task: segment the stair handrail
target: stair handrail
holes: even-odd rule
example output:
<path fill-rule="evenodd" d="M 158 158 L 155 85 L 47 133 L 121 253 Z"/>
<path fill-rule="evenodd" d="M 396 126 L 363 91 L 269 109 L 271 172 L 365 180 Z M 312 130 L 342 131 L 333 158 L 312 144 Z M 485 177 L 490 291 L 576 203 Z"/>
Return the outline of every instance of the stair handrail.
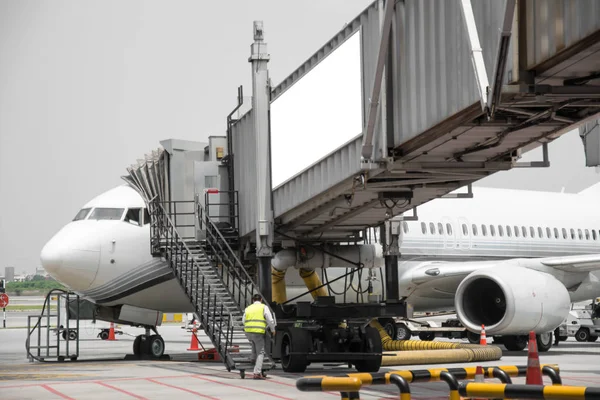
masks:
<path fill-rule="evenodd" d="M 273 315 L 273 311 L 269 304 L 263 296 L 255 282 L 250 276 L 235 253 L 214 223 L 208 213 L 201 213 L 201 204 L 198 204 L 199 211 L 198 214 L 199 218 L 204 215 L 206 227 L 206 232 L 213 236 L 213 233 L 208 231 L 213 230 L 217 232 L 218 239 L 220 239 L 220 242 L 225 244 L 225 248 L 219 243 L 222 251 L 227 252 L 229 257 L 233 258 L 235 266 L 234 272 L 239 276 L 240 275 L 239 270 L 245 275 L 240 278 L 245 278 L 252 288 L 253 292 L 252 295 L 259 294 L 265 305 L 271 312 Z M 240 307 L 245 308 L 246 306 L 246 297 L 244 297 L 244 305 L 239 304 Z M 235 293 L 232 294 L 235 300 Z"/>
<path fill-rule="evenodd" d="M 189 296 L 190 301 L 195 298 L 194 308 L 200 312 L 200 321 L 204 324 L 203 328 L 209 337 L 214 340 L 213 342 L 223 360 L 225 361 L 228 368 L 231 367 L 229 358 L 227 356 L 229 344 L 228 338 L 229 338 L 234 329 L 233 320 L 231 313 L 224 313 L 221 309 L 221 324 L 217 333 L 216 323 L 210 323 L 216 321 L 216 312 L 212 313 L 213 318 L 211 318 L 210 307 L 210 288 L 209 286 L 206 316 L 206 320 L 203 308 L 203 297 L 200 302 L 200 309 L 198 306 L 198 293 L 193 297 L 191 293 L 185 293 Z M 156 230 L 159 242 L 161 234 L 166 236 L 165 239 L 169 240 L 167 235 L 171 235 L 175 240 L 175 244 L 178 248 L 180 244 L 183 250 L 187 251 L 186 258 L 191 255 L 191 251 L 179 234 L 173 222 L 164 208 L 159 201 L 153 201 L 149 203 L 151 215 L 156 219 L 150 223 Z M 194 257 L 190 257 L 192 265 L 196 267 L 196 275 L 197 282 L 201 274 L 204 282 L 204 275 L 198 265 Z M 178 269 L 173 260 L 169 260 L 171 268 L 177 275 Z M 227 317 L 227 324 L 225 332 L 222 328 L 222 321 L 225 316 Z M 167 224 L 160 224 L 159 213 L 161 211 L 163 220 L 166 220 Z M 184 253 L 179 248 L 174 251 Z M 181 273 L 178 279 L 182 284 Z M 186 281 L 185 288 L 186 292 L 188 290 Z M 225 341 L 220 337 L 224 335 Z M 169 254 L 165 252 L 165 258 Z M 217 309 L 216 302 L 213 302 Z"/>

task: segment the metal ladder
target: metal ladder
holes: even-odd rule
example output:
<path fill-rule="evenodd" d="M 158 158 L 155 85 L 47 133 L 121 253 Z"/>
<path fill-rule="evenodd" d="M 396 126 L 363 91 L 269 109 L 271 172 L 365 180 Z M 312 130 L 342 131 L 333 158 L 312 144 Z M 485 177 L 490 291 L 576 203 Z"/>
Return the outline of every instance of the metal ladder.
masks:
<path fill-rule="evenodd" d="M 244 371 L 252 367 L 251 346 L 244 333 L 242 319 L 243 311 L 251 302 L 251 298 L 254 293 L 259 293 L 258 288 L 254 283 L 222 234 L 209 217 L 198 207 L 198 216 L 201 226 L 206 232 L 206 240 L 202 242 L 180 236 L 173 221 L 175 217 L 166 212 L 161 202 L 150 202 L 149 207 L 151 214 L 151 247 L 153 255 L 162 257 L 168 262 L 181 286 L 189 298 L 195 310 L 196 317 L 229 371 L 236 369 L 244 376 Z M 268 370 L 274 367 L 274 363 L 266 355 L 262 370 Z"/>

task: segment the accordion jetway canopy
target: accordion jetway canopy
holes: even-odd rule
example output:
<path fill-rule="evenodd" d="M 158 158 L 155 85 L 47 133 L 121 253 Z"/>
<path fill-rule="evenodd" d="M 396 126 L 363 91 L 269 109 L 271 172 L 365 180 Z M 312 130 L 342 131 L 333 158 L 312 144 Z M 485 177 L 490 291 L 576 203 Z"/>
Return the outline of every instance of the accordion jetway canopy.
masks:
<path fill-rule="evenodd" d="M 276 161 L 275 152 L 289 165 L 294 157 L 311 159 L 298 150 L 313 129 L 307 129 L 303 135 L 295 134 L 291 126 L 275 128 L 279 102 L 293 86 L 310 77 L 318 64 L 355 40 L 360 49 L 359 68 L 362 125 L 357 132 L 344 132 L 343 139 L 318 160 L 302 166 L 282 182 L 274 182 L 273 206 L 277 231 L 306 239 L 344 240 L 362 230 L 495 172 L 521 166 L 548 166 L 548 160 L 522 165 L 518 161 L 521 153 L 543 145 L 597 116 L 600 110 L 600 2 L 483 0 L 472 3 L 468 0 L 390 1 L 376 0 L 271 92 L 273 176 L 285 166 Z M 235 161 L 235 187 L 240 193 L 240 235 L 245 236 L 254 232 L 256 207 L 254 194 L 255 170 L 251 153 L 254 136 L 251 110 L 232 125 L 233 154 Z M 300 104 L 286 114 L 290 124 L 299 124 L 312 118 Z M 329 119 L 340 124 L 353 115 L 331 111 Z M 315 131 L 327 121 L 320 119 L 311 124 Z M 309 143 L 319 150 L 321 139 Z M 275 149 L 273 144 L 278 141 L 286 146 Z M 316 95 L 304 104 L 319 100 Z"/>

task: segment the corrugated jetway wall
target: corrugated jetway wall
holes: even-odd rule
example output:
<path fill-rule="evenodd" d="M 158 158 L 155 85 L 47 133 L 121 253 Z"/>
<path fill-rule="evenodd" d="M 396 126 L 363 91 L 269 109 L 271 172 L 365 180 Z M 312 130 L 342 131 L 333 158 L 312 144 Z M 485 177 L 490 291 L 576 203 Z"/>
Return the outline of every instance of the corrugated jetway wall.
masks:
<path fill-rule="evenodd" d="M 590 167 L 595 166 L 595 167 L 600 166 L 600 119 L 588 122 L 579 128 L 579 133 L 583 141 L 586 161 L 586 166 Z"/>
<path fill-rule="evenodd" d="M 486 87 L 476 80 L 472 48 L 460 0 L 416 0 L 394 1 L 391 17 L 391 33 L 384 64 L 379 102 L 372 97 L 381 45 L 381 31 L 386 19 L 386 1 L 377 0 L 271 91 L 272 144 L 283 137 L 285 156 L 273 161 L 273 171 L 289 167 L 295 157 L 307 159 L 304 165 L 297 165 L 285 180 L 274 183 L 273 206 L 277 225 L 284 230 L 318 237 L 335 227 L 343 235 L 380 223 L 390 214 L 394 215 L 498 171 L 513 168 L 520 153 L 550 141 L 599 113 L 599 90 L 586 78 L 600 67 L 600 1 L 543 0 L 517 1 L 513 9 L 506 6 L 514 3 L 504 0 L 470 1 L 485 71 Z M 360 126 L 355 130 L 341 132 L 327 131 L 311 143 L 321 154 L 317 161 L 300 151 L 309 132 L 335 120 L 340 126 L 351 113 L 335 109 L 336 104 L 345 99 L 329 99 L 330 117 L 308 113 L 310 105 L 324 96 L 335 96 L 325 90 L 333 87 L 325 78 L 311 90 L 296 90 L 297 86 L 313 81 L 329 60 L 351 46 L 357 34 L 359 39 L 359 66 L 361 86 L 358 92 Z M 241 236 L 251 234 L 256 220 L 254 146 L 251 110 L 233 125 L 233 146 L 236 190 L 240 191 Z M 377 102 L 372 154 L 365 159 L 361 155 L 371 104 Z M 411 200 L 380 208 L 380 197 L 391 191 L 409 191 Z M 494 105 L 494 117 L 489 119 L 481 105 L 491 106 L 485 92 L 499 88 L 499 100 Z M 294 103 L 293 110 L 281 110 L 277 103 L 300 93 L 316 93 Z M 322 142 L 338 134 L 340 139 L 334 146 L 325 148 Z M 287 126 L 274 124 L 279 113 L 286 113 Z M 507 28 L 505 44 L 506 52 L 500 53 L 501 34 Z M 328 79 L 333 80 L 346 69 L 342 64 Z M 500 60 L 505 64 L 504 73 L 495 78 Z M 295 131 L 294 126 L 307 122 L 310 129 Z M 344 65 L 353 69 L 353 60 Z"/>

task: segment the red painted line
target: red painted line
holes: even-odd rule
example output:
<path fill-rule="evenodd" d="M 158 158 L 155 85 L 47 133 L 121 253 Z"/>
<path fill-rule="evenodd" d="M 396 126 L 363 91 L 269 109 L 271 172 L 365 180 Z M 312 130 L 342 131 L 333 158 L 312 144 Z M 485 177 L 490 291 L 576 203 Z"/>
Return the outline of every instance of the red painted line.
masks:
<path fill-rule="evenodd" d="M 129 378 L 109 378 L 102 381 L 94 380 L 71 381 L 65 382 L 52 382 L 52 385 L 61 385 L 84 384 L 106 382 L 126 381 L 145 380 L 146 378 L 133 377 Z M 153 379 L 164 379 L 183 378 L 196 376 L 198 374 L 186 374 L 182 375 L 174 375 L 153 377 Z M 5 388 L 13 388 L 36 387 L 41 386 L 41 384 L 33 384 L 11 385 L 0 385 L 0 389 Z"/>
<path fill-rule="evenodd" d="M 286 400 L 293 400 L 293 399 L 281 396 L 267 392 L 259 390 L 241 386 L 235 385 L 206 378 L 199 376 L 193 376 L 193 378 L 199 379 L 211 382 L 216 383 L 230 387 L 233 387 L 245 390 L 251 391 L 262 394 L 281 399 Z"/>
<path fill-rule="evenodd" d="M 42 384 L 41 387 L 62 398 L 68 400 L 76 400 L 56 390 L 45 384 Z"/>
<path fill-rule="evenodd" d="M 206 398 L 213 400 L 220 400 L 217 398 L 205 395 L 201 393 L 184 388 L 157 381 L 153 379 L 149 378 L 146 378 L 145 380 L 158 384 L 177 389 L 193 394 Z"/>
<path fill-rule="evenodd" d="M 101 382 L 96 381 L 95 383 L 120 392 L 135 398 L 142 400 L 147 400 L 145 397 L 139 396 L 135 394 L 120 388 Z"/>

